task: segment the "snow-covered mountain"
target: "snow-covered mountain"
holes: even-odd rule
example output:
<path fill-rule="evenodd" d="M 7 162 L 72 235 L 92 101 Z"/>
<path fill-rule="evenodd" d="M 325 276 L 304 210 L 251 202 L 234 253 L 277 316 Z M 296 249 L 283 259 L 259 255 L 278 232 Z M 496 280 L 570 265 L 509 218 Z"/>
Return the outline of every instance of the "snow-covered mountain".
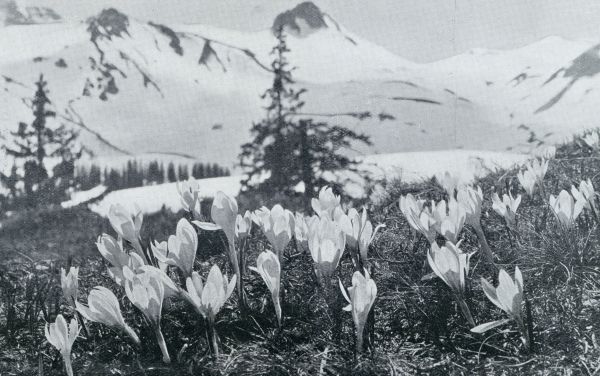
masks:
<path fill-rule="evenodd" d="M 354 34 L 312 3 L 305 2 L 279 15 L 268 29 L 250 34 L 203 25 L 166 25 L 157 20 L 137 20 L 114 9 L 107 9 L 83 23 L 67 23 L 12 25 L 0 29 L 0 45 L 4 47 L 0 59 L 0 135 L 16 128 L 18 122 L 32 120 L 28 104 L 39 75 L 44 74 L 59 121 L 79 129 L 82 142 L 98 156 L 105 158 L 152 153 L 174 153 L 231 166 L 235 163 L 240 144 L 248 140 L 250 124 L 262 117 L 264 103 L 259 96 L 271 85 L 270 51 L 275 42 L 273 31 L 282 27 L 288 36 L 289 60 L 297 69 L 294 73 L 300 86 L 307 88 L 305 112 L 371 135 L 374 146 L 357 151 L 367 154 L 462 148 L 491 150 L 526 149 L 528 133 L 521 124 L 543 133 L 557 125 L 561 117 L 572 116 L 572 103 L 578 103 L 577 115 L 594 112 L 594 70 L 600 63 L 594 44 L 550 39 L 512 51 L 476 51 L 431 64 L 417 64 L 406 60 Z M 371 116 L 360 121 L 356 115 L 367 111 Z M 572 123 L 582 127 L 583 121 Z"/>
<path fill-rule="evenodd" d="M 39 7 L 23 6 L 15 0 L 0 0 L 0 26 L 31 24 L 39 24 L 60 22 L 61 18 L 53 9 L 45 7 Z"/>

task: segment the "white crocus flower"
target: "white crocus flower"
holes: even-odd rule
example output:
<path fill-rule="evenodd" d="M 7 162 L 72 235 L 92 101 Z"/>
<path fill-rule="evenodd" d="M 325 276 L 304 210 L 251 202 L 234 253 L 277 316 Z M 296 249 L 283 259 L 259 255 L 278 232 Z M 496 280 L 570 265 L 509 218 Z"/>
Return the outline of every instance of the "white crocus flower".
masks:
<path fill-rule="evenodd" d="M 118 235 L 118 236 L 131 244 L 140 257 L 144 258 L 142 247 L 140 241 L 140 233 L 143 220 L 143 215 L 140 209 L 136 207 L 136 211 L 133 214 L 120 204 L 111 205 L 108 215 L 109 221 L 114 230 Z"/>
<path fill-rule="evenodd" d="M 431 209 L 424 207 L 425 201 L 423 200 L 418 200 L 411 194 L 400 197 L 399 205 L 402 212 L 411 227 L 416 231 L 421 233 L 432 244 L 436 238 L 436 232 L 435 228 L 436 223 L 433 215 Z"/>
<path fill-rule="evenodd" d="M 347 217 L 349 218 L 350 222 L 349 230 L 346 230 L 346 243 L 352 248 L 358 250 L 363 263 L 366 263 L 367 259 L 369 246 L 375 237 L 380 228 L 385 227 L 385 225 L 381 224 L 374 229 L 371 223 L 368 219 L 366 209 L 363 208 L 362 214 L 360 214 L 354 209 L 350 209 Z"/>
<path fill-rule="evenodd" d="M 521 202 L 521 195 L 519 195 L 515 198 L 510 194 L 504 194 L 501 202 L 498 194 L 494 193 L 492 196 L 492 207 L 494 211 L 504 218 L 508 226 L 511 227 L 516 224 L 516 213 L 519 206 Z"/>
<path fill-rule="evenodd" d="M 579 188 L 572 185 L 571 189 L 571 193 L 577 202 L 581 202 L 584 206 L 584 208 L 593 210 L 594 213 L 596 213 L 596 203 L 595 205 L 596 196 L 595 189 L 590 179 L 580 181 Z"/>
<path fill-rule="evenodd" d="M 306 216 L 305 218 L 301 213 L 296 213 L 294 222 L 295 224 L 294 234 L 298 247 L 303 251 L 308 251 L 308 236 L 309 228 Z"/>
<path fill-rule="evenodd" d="M 200 203 L 198 199 L 199 193 L 200 188 L 198 182 L 191 176 L 187 181 L 181 182 L 176 183 L 177 190 L 179 194 L 182 207 L 186 211 L 193 214 L 194 217 L 199 217 L 200 215 L 199 205 Z"/>
<path fill-rule="evenodd" d="M 309 226 L 308 247 L 314 262 L 318 278 L 330 278 L 336 270 L 340 259 L 345 249 L 346 241 L 346 236 L 340 227 L 338 223 L 325 216 L 320 218 L 316 218 L 310 221 Z"/>
<path fill-rule="evenodd" d="M 192 222 L 203 230 L 215 230 L 222 229 L 226 236 L 228 242 L 229 258 L 235 274 L 240 277 L 237 280 L 238 297 L 242 300 L 241 274 L 238 255 L 235 244 L 236 220 L 238 213 L 238 208 L 237 201 L 233 198 L 218 190 L 214 198 L 211 210 L 211 218 L 215 224 L 196 221 Z"/>
<path fill-rule="evenodd" d="M 438 176 L 437 179 L 441 185 L 447 193 L 449 198 L 454 198 L 456 190 L 459 188 L 460 178 L 459 176 L 451 174 L 451 173 L 447 171 L 443 174 Z"/>
<path fill-rule="evenodd" d="M 96 286 L 88 295 L 88 306 L 76 302 L 77 311 L 85 318 L 90 321 L 97 322 L 118 330 L 125 332 L 138 346 L 140 341 L 137 335 L 130 326 L 126 324 L 122 315 L 118 300 L 112 291 L 102 286 Z"/>
<path fill-rule="evenodd" d="M 544 159 L 539 160 L 535 158 L 531 163 L 527 165 L 525 170 L 520 171 L 517 175 L 517 177 L 520 183 L 529 195 L 532 197 L 535 191 L 536 184 L 543 188 L 543 181 L 547 171 L 548 167 L 548 160 Z"/>
<path fill-rule="evenodd" d="M 175 235 L 171 235 L 168 239 L 166 253 L 164 248 L 160 246 L 151 246 L 155 256 L 158 260 L 167 264 L 178 267 L 183 273 L 185 278 L 191 276 L 198 246 L 198 236 L 195 229 L 186 219 L 182 218 L 178 222 Z"/>
<path fill-rule="evenodd" d="M 597 131 L 594 131 L 589 133 L 582 138 L 583 140 L 591 149 L 596 150 L 600 149 L 600 139 L 599 135 Z"/>
<path fill-rule="evenodd" d="M 566 190 L 562 190 L 556 198 L 554 195 L 550 195 L 549 202 L 550 206 L 560 224 L 567 228 L 572 227 L 585 205 L 586 201 L 580 201 L 582 200 L 575 201 L 573 197 Z"/>
<path fill-rule="evenodd" d="M 435 228 L 437 232 L 453 243 L 456 244 L 458 240 L 458 236 L 463 227 L 466 220 L 466 212 L 462 206 L 458 203 L 456 199 L 451 198 L 449 202 L 443 200 L 438 203 L 433 211 L 433 213 L 435 220 Z"/>
<path fill-rule="evenodd" d="M 281 261 L 283 256 L 283 252 L 290 241 L 295 231 L 295 217 L 290 211 L 285 209 L 280 205 L 276 205 L 271 209 L 264 207 L 255 212 L 255 220 L 260 227 L 277 254 Z"/>
<path fill-rule="evenodd" d="M 281 329 L 282 321 L 282 312 L 280 300 L 280 286 L 281 266 L 278 257 L 272 252 L 268 250 L 260 253 L 257 259 L 257 267 L 252 269 L 260 274 L 267 287 L 271 293 L 272 298 L 276 314 L 278 325 Z"/>
<path fill-rule="evenodd" d="M 235 232 L 235 236 L 238 240 L 243 241 L 249 236 L 252 228 L 252 214 L 247 210 L 243 216 L 239 214 L 236 217 Z"/>
<path fill-rule="evenodd" d="M 337 219 L 343 212 L 340 205 L 341 200 L 340 196 L 334 194 L 332 188 L 325 186 L 320 189 L 318 198 L 312 198 L 311 203 L 312 208 L 319 217 L 327 217 L 333 220 Z"/>
<path fill-rule="evenodd" d="M 75 307 L 75 302 L 77 301 L 78 293 L 78 274 L 79 268 L 75 267 L 70 267 L 69 271 L 67 274 L 64 268 L 61 268 L 61 287 L 63 292 L 63 296 L 70 306 Z"/>
<path fill-rule="evenodd" d="M 527 347 L 530 347 L 530 341 L 523 317 L 522 311 L 523 293 L 523 277 L 518 267 L 515 267 L 514 281 L 504 269 L 500 270 L 498 278 L 498 287 L 494 288 L 488 281 L 482 278 L 481 281 L 482 287 L 486 295 L 491 302 L 506 313 L 510 319 L 504 319 L 486 323 L 473 328 L 471 331 L 477 333 L 483 333 L 491 329 L 504 324 L 512 320 L 516 322 L 520 332 Z"/>
<path fill-rule="evenodd" d="M 465 210 L 466 218 L 465 222 L 473 227 L 477 227 L 481 226 L 480 221 L 483 199 L 483 194 L 481 189 L 478 185 L 477 189 L 470 186 L 466 186 L 459 189 L 457 196 L 457 200 L 464 210 Z"/>
<path fill-rule="evenodd" d="M 190 302 L 197 312 L 207 319 L 210 333 L 211 332 L 211 340 L 215 356 L 218 356 L 219 352 L 217 342 L 216 332 L 214 328 L 215 318 L 217 314 L 231 295 L 236 285 L 236 275 L 233 276 L 230 281 L 222 274 L 220 269 L 217 265 L 213 265 L 210 270 L 205 284 L 202 283 L 202 279 L 197 272 L 193 272 L 191 277 L 187 278 L 186 283 L 187 292 L 183 296 Z"/>
<path fill-rule="evenodd" d="M 343 310 L 351 311 L 356 330 L 356 336 L 357 340 L 356 347 L 357 352 L 361 352 L 363 347 L 363 336 L 364 330 L 368 317 L 370 311 L 376 298 L 377 292 L 377 288 L 375 283 L 370 277 L 365 269 L 365 276 L 358 271 L 354 272 L 352 280 L 352 287 L 348 288 L 347 294 L 346 291 L 340 280 L 339 282 L 342 293 L 345 298 L 350 304 Z"/>
<path fill-rule="evenodd" d="M 475 326 L 474 321 L 465 300 L 466 279 L 469 273 L 469 262 L 471 254 L 464 253 L 456 246 L 450 242 L 446 242 L 445 246 L 439 247 L 435 242 L 429 251 L 427 256 L 429 264 L 435 274 L 451 289 L 458 304 L 464 316 L 471 326 Z"/>
<path fill-rule="evenodd" d="M 71 360 L 71 350 L 73 344 L 80 332 L 80 328 L 77 320 L 73 318 L 68 326 L 66 321 L 63 316 L 59 314 L 56 318 L 55 323 L 46 323 L 45 328 L 45 334 L 46 338 L 51 345 L 58 349 L 63 359 L 65 365 L 65 369 L 68 376 L 73 376 L 73 372 Z"/>
<path fill-rule="evenodd" d="M 146 273 L 136 274 L 128 268 L 124 267 L 125 287 L 125 291 L 127 296 L 131 303 L 139 309 L 150 323 L 153 329 L 162 354 L 164 363 L 170 363 L 170 358 L 161 329 L 160 321 L 165 293 L 164 283 L 156 273 Z"/>
<path fill-rule="evenodd" d="M 123 273 L 123 268 L 127 267 L 135 271 L 144 265 L 144 259 L 136 253 L 126 253 L 123 248 L 122 242 L 115 239 L 111 236 L 103 233 L 98 239 L 96 246 L 101 254 L 111 265 L 108 269 L 108 274 L 117 284 L 122 285 L 124 280 Z"/>

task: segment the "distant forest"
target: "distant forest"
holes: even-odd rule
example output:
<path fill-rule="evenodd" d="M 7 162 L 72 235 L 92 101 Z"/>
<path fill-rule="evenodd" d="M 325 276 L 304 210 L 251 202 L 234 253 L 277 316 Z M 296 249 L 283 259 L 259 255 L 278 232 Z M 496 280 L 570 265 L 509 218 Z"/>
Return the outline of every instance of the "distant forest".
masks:
<path fill-rule="evenodd" d="M 87 166 L 77 167 L 75 171 L 75 186 L 82 190 L 87 190 L 102 184 L 106 186 L 110 190 L 138 187 L 146 185 L 187 180 L 190 176 L 197 179 L 228 176 L 230 175 L 230 170 L 216 164 L 195 163 L 192 165 L 170 163 L 165 167 L 165 163 L 154 161 L 147 164 L 141 163 L 135 160 L 130 160 L 124 168 L 103 168 L 94 164 Z"/>

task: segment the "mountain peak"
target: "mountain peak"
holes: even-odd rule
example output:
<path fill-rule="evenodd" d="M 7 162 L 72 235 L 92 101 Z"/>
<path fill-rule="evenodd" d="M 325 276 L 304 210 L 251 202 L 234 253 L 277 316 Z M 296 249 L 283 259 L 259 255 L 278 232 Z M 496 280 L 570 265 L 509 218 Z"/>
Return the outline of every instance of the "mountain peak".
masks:
<path fill-rule="evenodd" d="M 290 31 L 300 34 L 328 27 L 324 17 L 325 15 L 315 4 L 309 1 L 298 4 L 297 6 L 278 15 L 275 19 L 271 30 L 274 32 L 281 28 L 286 28 Z"/>
<path fill-rule="evenodd" d="M 53 9 L 45 7 L 25 7 L 21 6 L 14 0 L 0 0 L 0 26 L 34 24 L 54 23 L 60 21 L 61 17 Z"/>
<path fill-rule="evenodd" d="M 92 17 L 88 20 L 89 27 L 88 29 L 92 36 L 92 40 L 96 40 L 100 36 L 105 37 L 109 39 L 113 36 L 120 37 L 124 34 L 128 34 L 129 19 L 128 16 L 113 8 L 102 9 L 99 15 Z"/>

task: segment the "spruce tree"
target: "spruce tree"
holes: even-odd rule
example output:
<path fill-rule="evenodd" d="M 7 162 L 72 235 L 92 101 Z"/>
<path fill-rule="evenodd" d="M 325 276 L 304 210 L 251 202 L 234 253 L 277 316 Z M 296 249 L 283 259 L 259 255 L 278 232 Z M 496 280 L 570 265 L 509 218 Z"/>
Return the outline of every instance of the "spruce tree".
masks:
<path fill-rule="evenodd" d="M 293 69 L 287 59 L 288 48 L 283 28 L 276 31 L 277 44 L 272 51 L 274 58 L 271 65 L 273 76 L 272 86 L 260 97 L 269 101 L 264 119 L 252 126 L 251 133 L 254 140 L 243 145 L 239 158 L 242 167 L 246 173 L 246 177 L 242 182 L 243 191 L 257 191 L 270 195 L 279 193 L 289 196 L 294 194 L 294 189 L 299 183 L 303 183 L 305 190 L 305 205 L 309 206 L 309 201 L 319 186 L 333 183 L 326 179 L 327 175 L 343 170 L 356 170 L 357 164 L 346 152 L 357 143 L 370 144 L 369 138 L 341 126 L 333 126 L 325 122 L 316 122 L 300 112 L 305 103 L 301 97 L 307 90 L 302 88 L 298 89 L 292 75 Z"/>
<path fill-rule="evenodd" d="M 177 180 L 177 175 L 175 170 L 175 166 L 173 162 L 171 162 L 168 164 L 167 171 L 167 178 L 168 182 L 176 182 Z"/>

